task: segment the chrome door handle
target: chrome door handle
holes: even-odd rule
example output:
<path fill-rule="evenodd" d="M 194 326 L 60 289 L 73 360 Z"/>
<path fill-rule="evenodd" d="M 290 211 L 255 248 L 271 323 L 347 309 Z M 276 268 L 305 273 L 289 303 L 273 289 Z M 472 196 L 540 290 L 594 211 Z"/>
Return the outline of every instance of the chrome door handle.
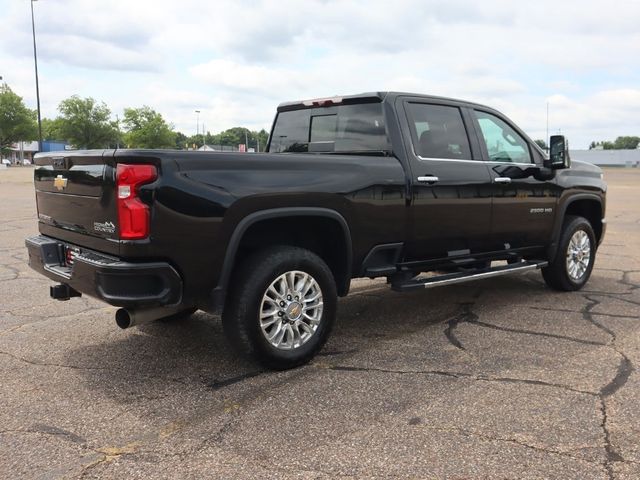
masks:
<path fill-rule="evenodd" d="M 509 177 L 495 177 L 493 181 L 496 183 L 503 183 L 508 184 L 506 183 L 511 183 L 511 178 Z"/>
<path fill-rule="evenodd" d="M 420 176 L 416 179 L 420 182 L 431 183 L 435 183 L 439 181 L 439 178 L 436 176 Z"/>

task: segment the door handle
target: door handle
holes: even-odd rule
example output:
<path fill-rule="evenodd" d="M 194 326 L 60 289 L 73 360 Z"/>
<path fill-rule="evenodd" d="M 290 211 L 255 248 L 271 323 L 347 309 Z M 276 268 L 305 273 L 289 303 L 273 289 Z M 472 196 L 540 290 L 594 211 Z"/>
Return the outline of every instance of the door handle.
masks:
<path fill-rule="evenodd" d="M 511 178 L 509 177 L 495 177 L 493 181 L 496 183 L 502 183 L 506 184 L 511 183 Z"/>
<path fill-rule="evenodd" d="M 421 176 L 417 177 L 418 182 L 423 182 L 433 184 L 431 183 L 435 183 L 439 181 L 439 178 L 436 176 Z"/>

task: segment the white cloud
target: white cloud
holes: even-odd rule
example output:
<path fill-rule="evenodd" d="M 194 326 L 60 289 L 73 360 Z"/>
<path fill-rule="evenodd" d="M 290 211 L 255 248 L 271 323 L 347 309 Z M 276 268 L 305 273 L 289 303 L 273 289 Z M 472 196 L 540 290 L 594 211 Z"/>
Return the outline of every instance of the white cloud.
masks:
<path fill-rule="evenodd" d="M 39 47 L 43 112 L 52 117 L 59 101 L 75 93 L 106 101 L 116 114 L 127 106 L 151 105 L 187 134 L 195 131 L 195 109 L 201 110 L 201 120 L 211 132 L 241 124 L 256 128 L 268 127 L 277 104 L 286 100 L 387 89 L 413 91 L 470 99 L 502 109 L 534 137 L 545 137 L 546 102 L 550 104 L 550 132 L 560 129 L 571 137 L 573 146 L 586 146 L 591 140 L 640 133 L 640 124 L 636 119 L 639 106 L 640 59 L 640 2 L 566 1 L 541 0 L 537 2 L 450 0 L 397 0 L 391 3 L 380 0 L 234 0 L 201 1 L 117 0 L 96 3 L 83 0 L 39 0 L 35 5 Z M 0 0 L 4 25 L 11 25 L 10 34 L 4 33 L 0 44 L 0 75 L 33 106 L 34 104 L 29 2 Z"/>
<path fill-rule="evenodd" d="M 287 85 L 287 89 L 298 89 L 302 84 L 304 75 L 296 71 L 279 68 L 269 68 L 264 66 L 238 63 L 231 60 L 218 59 L 196 65 L 190 68 L 190 72 L 194 77 L 211 85 L 226 87 L 230 89 L 248 90 L 258 93 L 268 93 L 278 89 L 283 85 Z"/>

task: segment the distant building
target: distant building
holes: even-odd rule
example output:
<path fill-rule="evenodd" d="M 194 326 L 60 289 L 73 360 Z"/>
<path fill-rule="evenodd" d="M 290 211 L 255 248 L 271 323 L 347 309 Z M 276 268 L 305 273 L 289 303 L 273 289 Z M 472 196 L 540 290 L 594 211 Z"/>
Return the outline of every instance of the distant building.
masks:
<path fill-rule="evenodd" d="M 196 149 L 199 151 L 237 151 L 239 150 L 237 146 L 223 145 L 212 145 L 206 144 Z"/>
<path fill-rule="evenodd" d="M 64 151 L 70 149 L 70 145 L 67 142 L 58 140 L 43 140 L 42 145 L 42 152 Z"/>
<path fill-rule="evenodd" d="M 8 149 L 9 151 L 8 159 L 10 160 L 12 164 L 22 164 L 26 161 L 33 164 L 33 157 L 38 151 L 38 141 L 35 142 L 18 142 L 14 144 Z"/>
<path fill-rule="evenodd" d="M 198 148 L 198 151 L 216 151 L 216 149 L 212 146 L 206 144 Z"/>
<path fill-rule="evenodd" d="M 570 150 L 570 159 L 575 160 L 582 161 L 594 164 L 600 166 L 610 166 L 625 167 L 640 168 L 640 149 L 614 150 L 596 149 L 589 150 Z"/>
<path fill-rule="evenodd" d="M 12 145 L 9 149 L 9 154 L 8 158 L 12 164 L 20 164 L 24 163 L 24 159 L 30 163 L 33 163 L 33 157 L 38 151 L 38 141 L 33 141 L 31 142 L 18 142 Z M 63 151 L 68 149 L 68 143 L 64 141 L 50 140 L 43 140 L 42 145 L 42 151 L 46 152 Z"/>

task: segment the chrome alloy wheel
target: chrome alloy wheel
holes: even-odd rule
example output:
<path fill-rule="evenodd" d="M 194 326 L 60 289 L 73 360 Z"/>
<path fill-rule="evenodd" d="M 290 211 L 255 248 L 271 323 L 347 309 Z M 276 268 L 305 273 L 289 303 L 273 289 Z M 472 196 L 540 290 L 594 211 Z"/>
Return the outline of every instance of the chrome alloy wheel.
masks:
<path fill-rule="evenodd" d="M 297 348 L 305 344 L 315 333 L 322 319 L 323 305 L 323 297 L 321 288 L 315 279 L 307 273 L 300 271 L 289 271 L 276 278 L 265 291 L 261 304 L 259 315 L 259 321 L 262 333 L 271 345 L 282 350 L 289 350 Z"/>
<path fill-rule="evenodd" d="M 588 234 L 583 230 L 577 230 L 572 236 L 567 249 L 566 256 L 566 264 L 567 272 L 570 278 L 575 281 L 579 281 L 588 269 L 591 257 L 591 243 Z"/>

